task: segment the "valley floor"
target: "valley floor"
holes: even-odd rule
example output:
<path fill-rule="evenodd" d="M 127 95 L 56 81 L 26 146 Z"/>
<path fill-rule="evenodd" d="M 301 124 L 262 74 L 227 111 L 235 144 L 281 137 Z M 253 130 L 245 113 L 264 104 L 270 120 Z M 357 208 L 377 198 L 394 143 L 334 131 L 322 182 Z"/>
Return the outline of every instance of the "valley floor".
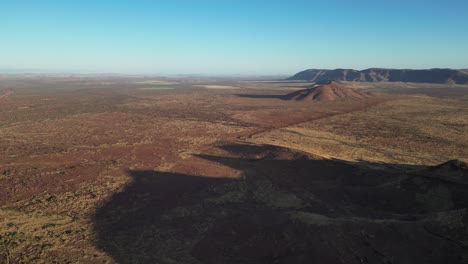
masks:
<path fill-rule="evenodd" d="M 277 96 L 306 87 L 309 83 L 261 82 L 240 82 L 112 79 L 66 80 L 62 78 L 33 80 L 1 80 L 0 88 L 10 89 L 0 102 L 0 262 L 11 263 L 376 263 L 466 263 L 468 259 L 468 187 L 466 162 L 468 158 L 468 87 L 457 86 L 446 94 L 431 85 L 408 88 L 401 84 L 377 84 L 366 89 L 377 92 L 373 97 L 357 100 L 340 100 L 328 102 L 301 102 L 281 100 Z M 434 167 L 450 160 L 462 160 Z M 369 84 L 351 83 L 356 87 Z"/>

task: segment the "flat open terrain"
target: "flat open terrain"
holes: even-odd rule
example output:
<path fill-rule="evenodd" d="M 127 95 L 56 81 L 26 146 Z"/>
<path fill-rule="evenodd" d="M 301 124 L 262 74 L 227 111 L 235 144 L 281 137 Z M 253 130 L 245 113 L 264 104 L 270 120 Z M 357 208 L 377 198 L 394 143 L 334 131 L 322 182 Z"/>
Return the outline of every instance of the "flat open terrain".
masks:
<path fill-rule="evenodd" d="M 371 92 L 373 96 L 357 100 L 346 99 L 319 102 L 283 100 L 285 94 L 309 87 L 311 83 L 274 81 L 268 82 L 126 77 L 49 77 L 2 75 L 0 79 L 0 253 L 0 263 L 313 263 L 468 263 L 468 185 L 466 165 L 453 163 L 440 167 L 430 167 L 455 159 L 468 162 L 468 86 L 397 83 L 344 83 L 350 87 Z"/>

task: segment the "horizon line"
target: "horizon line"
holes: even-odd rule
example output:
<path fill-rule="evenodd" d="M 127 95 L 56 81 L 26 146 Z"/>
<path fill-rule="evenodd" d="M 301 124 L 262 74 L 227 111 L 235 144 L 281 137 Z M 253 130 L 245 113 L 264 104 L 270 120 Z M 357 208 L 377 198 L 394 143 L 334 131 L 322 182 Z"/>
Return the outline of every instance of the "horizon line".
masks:
<path fill-rule="evenodd" d="M 160 77 L 181 76 L 192 77 L 190 76 L 208 77 L 212 76 L 217 77 L 253 76 L 257 77 L 266 76 L 287 76 L 301 72 L 311 70 L 349 70 L 362 71 L 374 69 L 403 70 L 462 70 L 468 70 L 468 66 L 465 68 L 437 67 L 427 68 L 403 68 L 381 67 L 371 67 L 359 69 L 351 68 L 308 68 L 291 73 L 266 73 L 244 72 L 220 73 L 189 73 L 185 72 L 175 73 L 152 73 L 146 72 L 116 71 L 100 71 L 78 70 L 54 70 L 50 69 L 18 68 L 0 68 L 0 74 L 4 75 L 27 74 L 36 75 L 59 74 L 82 75 L 112 75 L 135 76 L 149 76 Z"/>

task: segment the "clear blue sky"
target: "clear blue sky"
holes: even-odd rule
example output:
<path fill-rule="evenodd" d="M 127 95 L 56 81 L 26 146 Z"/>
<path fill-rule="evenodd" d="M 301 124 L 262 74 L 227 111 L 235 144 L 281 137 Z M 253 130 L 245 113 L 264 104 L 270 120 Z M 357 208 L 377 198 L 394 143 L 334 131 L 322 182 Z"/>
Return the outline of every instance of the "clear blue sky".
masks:
<path fill-rule="evenodd" d="M 38 69 L 56 71 L 176 74 L 290 74 L 308 68 L 351 68 L 362 69 L 371 67 L 418 68 L 447 67 L 456 68 L 468 68 L 468 0 L 399 0 L 377 1 L 363 0 L 283 1 L 243 0 L 140 1 L 36 0 L 0 0 L 0 69 Z"/>

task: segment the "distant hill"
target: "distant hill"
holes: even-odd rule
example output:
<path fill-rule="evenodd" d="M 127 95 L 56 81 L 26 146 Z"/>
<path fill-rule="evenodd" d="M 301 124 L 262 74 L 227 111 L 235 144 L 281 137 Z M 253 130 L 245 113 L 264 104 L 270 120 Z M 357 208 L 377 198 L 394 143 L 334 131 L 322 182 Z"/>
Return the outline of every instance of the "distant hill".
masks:
<path fill-rule="evenodd" d="M 300 72 L 287 79 L 290 80 L 297 80 L 320 81 L 330 80 L 345 81 L 378 82 L 403 82 L 426 83 L 445 83 L 468 84 L 468 72 L 463 70 L 445 69 L 431 69 L 421 70 L 399 69 L 370 68 L 365 70 L 360 71 L 351 69 L 336 69 L 332 70 L 316 69 L 311 69 Z"/>
<path fill-rule="evenodd" d="M 434 166 L 428 168 L 419 172 L 418 174 L 427 177 L 440 179 L 445 181 L 449 181 L 454 183 L 458 183 L 468 185 L 468 165 L 466 162 L 459 160 L 451 160 L 444 163 Z"/>
<path fill-rule="evenodd" d="M 303 100 L 312 101 L 330 101 L 342 98 L 361 99 L 370 96 L 366 93 L 348 87 L 336 81 L 325 81 L 318 83 L 314 86 L 310 88 L 297 91 L 291 93 L 286 95 L 284 99 L 288 100 L 305 101 Z"/>

